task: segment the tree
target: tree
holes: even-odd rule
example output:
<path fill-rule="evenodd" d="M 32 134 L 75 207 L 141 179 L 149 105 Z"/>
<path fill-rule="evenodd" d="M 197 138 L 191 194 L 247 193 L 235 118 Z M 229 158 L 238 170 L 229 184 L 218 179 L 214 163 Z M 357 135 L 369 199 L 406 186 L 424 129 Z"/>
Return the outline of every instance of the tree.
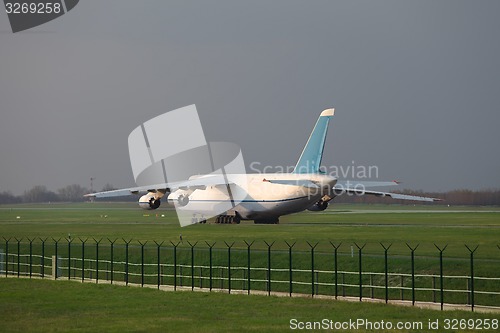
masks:
<path fill-rule="evenodd" d="M 29 190 L 24 192 L 23 197 L 23 202 L 31 203 L 42 202 L 48 202 L 59 201 L 59 198 L 56 193 L 53 192 L 48 190 L 45 186 L 42 186 L 38 185 Z"/>
<path fill-rule="evenodd" d="M 5 191 L 0 193 L 0 204 L 7 204 L 18 203 L 22 202 L 21 198 L 19 197 L 14 196 L 13 194 L 7 191 Z"/>
<path fill-rule="evenodd" d="M 72 184 L 58 190 L 59 197 L 61 201 L 76 202 L 84 201 L 85 199 L 83 195 L 88 193 L 87 189 L 77 184 Z"/>

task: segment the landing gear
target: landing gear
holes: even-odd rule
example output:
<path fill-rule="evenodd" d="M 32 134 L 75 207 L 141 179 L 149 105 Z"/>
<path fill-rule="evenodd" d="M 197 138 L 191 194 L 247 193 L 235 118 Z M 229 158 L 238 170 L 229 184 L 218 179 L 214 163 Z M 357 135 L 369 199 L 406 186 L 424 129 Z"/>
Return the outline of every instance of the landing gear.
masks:
<path fill-rule="evenodd" d="M 201 215 L 201 217 L 199 218 L 196 217 L 196 213 L 195 215 L 194 213 L 191 220 L 192 224 L 200 223 L 198 224 L 206 224 L 207 222 L 207 221 L 204 216 L 205 215 Z"/>
<path fill-rule="evenodd" d="M 231 215 L 220 215 L 216 217 L 216 224 L 239 224 L 241 220 L 239 216 Z"/>
<path fill-rule="evenodd" d="M 254 220 L 254 223 L 257 224 L 279 224 L 279 218 L 277 217 L 273 218 L 259 219 Z"/>

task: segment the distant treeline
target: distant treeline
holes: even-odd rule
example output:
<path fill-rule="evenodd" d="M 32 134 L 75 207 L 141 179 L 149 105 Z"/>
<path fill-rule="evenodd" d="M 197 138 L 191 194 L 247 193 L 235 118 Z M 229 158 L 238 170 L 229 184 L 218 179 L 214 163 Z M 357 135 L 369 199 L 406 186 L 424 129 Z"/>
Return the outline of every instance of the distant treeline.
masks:
<path fill-rule="evenodd" d="M 77 184 L 72 184 L 60 189 L 55 192 L 49 190 L 44 186 L 36 186 L 29 190 L 25 191 L 22 195 L 16 196 L 8 192 L 0 192 L 0 204 L 31 203 L 62 202 L 79 202 L 88 201 L 89 199 L 83 196 L 91 191 Z M 485 190 L 475 191 L 464 189 L 445 192 L 428 192 L 408 190 L 399 191 L 399 193 L 443 199 L 443 201 L 431 203 L 427 204 L 456 205 L 477 205 L 481 206 L 500 205 L 500 190 Z M 371 195 L 365 195 L 361 196 L 344 194 L 335 198 L 333 203 L 368 203 L 372 204 L 381 203 L 381 204 L 394 203 L 412 205 L 416 203 L 420 204 L 423 202 L 419 202 L 404 200 L 396 200 L 386 197 L 378 197 Z M 135 196 L 127 196 L 129 197 L 107 198 L 106 201 L 136 201 L 139 199 Z M 115 189 L 112 185 L 107 184 L 99 191 L 107 191 Z"/>
<path fill-rule="evenodd" d="M 444 192 L 429 192 L 409 190 L 397 191 L 397 193 L 420 196 L 430 197 L 442 199 L 444 201 L 432 202 L 420 202 L 405 200 L 397 200 L 387 197 L 379 197 L 371 195 L 365 195 L 359 196 L 353 195 L 349 196 L 344 194 L 334 199 L 336 203 L 368 203 L 372 204 L 381 203 L 395 203 L 407 205 L 422 204 L 429 204 L 434 205 L 438 204 L 443 205 L 472 205 L 483 206 L 500 205 L 500 190 L 485 190 L 475 191 L 463 189 Z"/>
<path fill-rule="evenodd" d="M 90 193 L 90 190 L 77 184 L 73 184 L 62 188 L 54 192 L 49 190 L 44 186 L 35 186 L 31 189 L 26 191 L 21 195 L 17 196 L 7 191 L 0 192 L 0 204 L 31 203 L 65 202 L 80 202 L 89 201 L 89 198 L 84 197 L 84 195 Z M 111 198 L 107 199 L 107 201 L 134 201 L 139 200 L 134 196 L 129 197 Z M 99 191 L 105 191 L 114 190 L 113 186 L 107 184 Z"/>

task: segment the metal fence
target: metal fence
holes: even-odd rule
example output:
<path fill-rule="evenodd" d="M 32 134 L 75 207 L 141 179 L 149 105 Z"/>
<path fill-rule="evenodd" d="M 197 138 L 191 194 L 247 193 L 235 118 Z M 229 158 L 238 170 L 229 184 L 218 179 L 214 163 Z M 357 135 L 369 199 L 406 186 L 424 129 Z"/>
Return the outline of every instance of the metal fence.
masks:
<path fill-rule="evenodd" d="M 215 247 L 215 243 L 185 243 L 145 242 L 128 240 L 76 239 L 28 239 L 4 238 L 4 248 L 0 250 L 0 274 L 4 276 L 33 277 L 115 283 L 162 286 L 171 286 L 174 290 L 182 288 L 234 291 L 250 293 L 285 294 L 308 294 L 312 297 L 322 295 L 334 297 L 355 297 L 362 301 L 367 298 L 389 301 L 428 302 L 440 304 L 442 310 L 445 304 L 458 304 L 468 306 L 473 312 L 475 307 L 484 307 L 500 309 L 500 259 L 474 259 L 477 248 L 467 247 L 468 258 L 447 258 L 443 255 L 447 247 L 436 246 L 436 256 L 415 256 L 418 246 L 408 246 L 409 255 L 389 255 L 390 246 L 382 244 L 380 253 L 363 253 L 364 245 L 352 244 L 350 252 L 347 246 L 331 242 L 331 252 L 316 251 L 317 244 L 307 243 L 310 251 L 294 250 L 295 243 L 277 249 L 274 243 L 263 242 L 259 248 L 255 248 L 254 242 L 246 242 L 237 247 L 232 243 L 224 242 L 223 247 Z"/>

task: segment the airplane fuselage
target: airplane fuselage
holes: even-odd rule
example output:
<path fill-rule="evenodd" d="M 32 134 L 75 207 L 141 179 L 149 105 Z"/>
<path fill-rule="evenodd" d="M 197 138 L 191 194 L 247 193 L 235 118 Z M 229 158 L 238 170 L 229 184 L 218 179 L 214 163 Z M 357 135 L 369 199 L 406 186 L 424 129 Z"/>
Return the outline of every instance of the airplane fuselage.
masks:
<path fill-rule="evenodd" d="M 185 189 L 172 192 L 168 197 L 168 202 L 177 203 L 180 197 L 188 195 L 190 200 L 184 205 L 176 205 L 177 209 L 194 214 L 207 215 L 214 210 L 215 206 L 224 203 L 229 205 L 228 213 L 237 215 L 244 220 L 256 220 L 274 218 L 284 215 L 302 211 L 310 207 L 330 193 L 337 180 L 333 177 L 321 174 L 264 174 L 227 174 L 229 185 L 223 186 L 209 186 L 204 189 L 197 189 L 191 192 Z"/>

